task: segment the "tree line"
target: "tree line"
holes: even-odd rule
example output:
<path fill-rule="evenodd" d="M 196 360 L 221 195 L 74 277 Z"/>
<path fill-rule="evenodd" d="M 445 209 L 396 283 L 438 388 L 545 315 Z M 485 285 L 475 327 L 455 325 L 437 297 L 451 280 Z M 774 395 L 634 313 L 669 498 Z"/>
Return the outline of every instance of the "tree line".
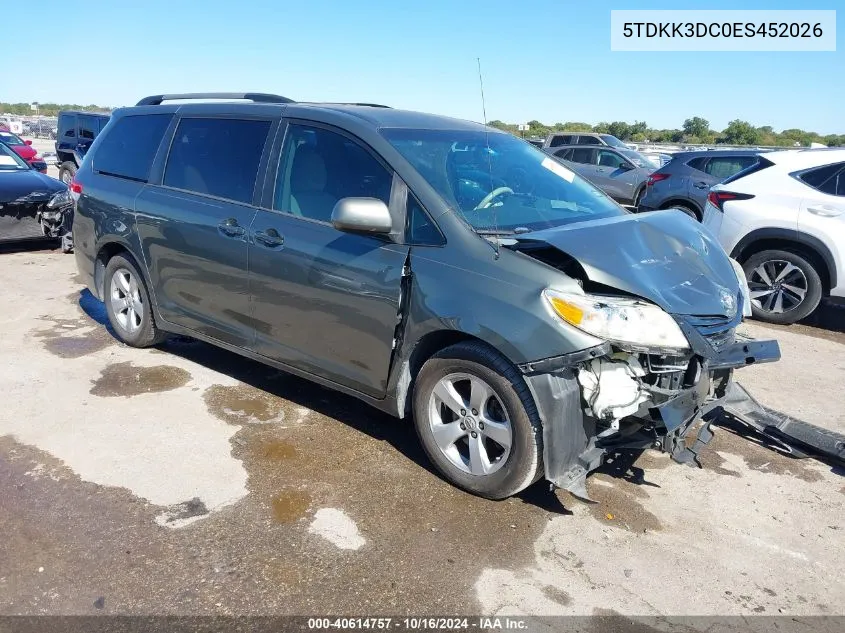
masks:
<path fill-rule="evenodd" d="M 728 126 L 721 131 L 711 130 L 709 120 L 696 116 L 685 120 L 681 129 L 652 129 L 643 121 L 636 121 L 632 124 L 620 121 L 602 122 L 595 125 L 582 122 L 570 122 L 547 125 L 535 120 L 528 122 L 529 130 L 525 133 L 518 131 L 518 125 L 505 123 L 499 120 L 488 122 L 492 126 L 519 135 L 545 138 L 550 132 L 585 132 L 608 133 L 624 141 L 640 143 L 720 144 L 762 146 L 778 146 L 789 147 L 797 145 L 808 146 L 812 143 L 819 143 L 831 147 L 845 146 L 845 134 L 840 135 L 832 134 L 823 136 L 817 133 L 794 128 L 777 132 L 770 126 L 755 127 L 751 123 L 737 119 L 729 122 Z"/>
<path fill-rule="evenodd" d="M 770 126 L 755 127 L 751 123 L 737 119 L 729 122 L 728 126 L 722 131 L 711 130 L 709 120 L 696 116 L 685 120 L 680 129 L 652 129 L 643 121 L 636 121 L 632 124 L 620 121 L 602 122 L 595 125 L 582 122 L 570 122 L 547 125 L 535 120 L 529 121 L 527 136 L 545 138 L 550 132 L 585 132 L 608 133 L 624 141 L 643 143 L 717 144 L 790 147 L 795 145 L 808 146 L 813 142 L 833 147 L 845 146 L 845 134 L 824 135 L 795 128 L 777 132 Z M 44 103 L 38 105 L 38 115 L 56 116 L 60 110 L 78 110 L 96 112 L 109 112 L 110 108 L 94 105 Z M 26 116 L 35 114 L 29 103 L 10 103 L 0 102 L 0 112 L 15 115 Z M 518 125 L 505 123 L 495 119 L 488 124 L 519 136 Z"/>
<path fill-rule="evenodd" d="M 60 110 L 77 110 L 95 112 L 110 112 L 112 109 L 92 104 L 88 105 L 71 104 L 39 103 L 37 113 L 39 115 L 56 117 Z M 12 103 L 0 102 L 0 113 L 9 114 L 20 116 L 28 116 L 35 115 L 36 111 L 32 109 L 30 103 Z"/>

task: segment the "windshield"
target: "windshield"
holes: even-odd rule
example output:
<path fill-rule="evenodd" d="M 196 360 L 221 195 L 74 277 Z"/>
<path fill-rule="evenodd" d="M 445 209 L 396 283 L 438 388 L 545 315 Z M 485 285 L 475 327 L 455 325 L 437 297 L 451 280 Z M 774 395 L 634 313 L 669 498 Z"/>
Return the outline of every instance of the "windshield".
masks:
<path fill-rule="evenodd" d="M 26 162 L 22 159 L 7 145 L 1 142 L 0 143 L 0 171 L 24 170 L 29 168 Z"/>
<path fill-rule="evenodd" d="M 627 145 L 614 136 L 608 134 L 604 134 L 599 136 L 606 144 L 610 146 L 615 147 L 622 149 L 627 148 Z"/>
<path fill-rule="evenodd" d="M 622 215 L 628 213 L 598 190 L 553 158 L 529 144 L 509 134 L 479 131 L 383 129 L 382 134 L 414 167 L 439 194 L 477 230 L 507 233 L 517 230 L 538 230 L 577 222 Z"/>
<path fill-rule="evenodd" d="M 638 167 L 648 168 L 652 167 L 654 163 L 649 158 L 642 154 L 633 150 L 627 149 L 619 150 L 619 152 Z"/>
<path fill-rule="evenodd" d="M 17 145 L 23 145 L 25 144 L 19 137 L 14 134 L 7 132 L 0 132 L 0 140 L 8 145 L 12 146 Z"/>

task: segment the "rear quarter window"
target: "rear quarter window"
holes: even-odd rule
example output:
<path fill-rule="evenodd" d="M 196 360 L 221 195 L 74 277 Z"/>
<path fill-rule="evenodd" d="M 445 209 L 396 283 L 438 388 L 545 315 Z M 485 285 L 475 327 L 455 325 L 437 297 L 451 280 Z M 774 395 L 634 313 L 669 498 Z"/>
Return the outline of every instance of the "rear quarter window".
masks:
<path fill-rule="evenodd" d="M 92 169 L 100 174 L 124 178 L 144 182 L 148 180 L 151 166 L 164 133 L 173 118 L 172 114 L 146 115 L 126 116 L 117 120 L 101 139 L 92 160 Z"/>
<path fill-rule="evenodd" d="M 845 196 L 845 163 L 835 163 L 805 171 L 797 177 L 806 184 L 826 194 L 838 196 Z"/>
<path fill-rule="evenodd" d="M 695 169 L 699 171 L 704 172 L 704 167 L 708 158 L 706 157 L 699 157 L 691 160 L 686 163 L 690 168 Z"/>

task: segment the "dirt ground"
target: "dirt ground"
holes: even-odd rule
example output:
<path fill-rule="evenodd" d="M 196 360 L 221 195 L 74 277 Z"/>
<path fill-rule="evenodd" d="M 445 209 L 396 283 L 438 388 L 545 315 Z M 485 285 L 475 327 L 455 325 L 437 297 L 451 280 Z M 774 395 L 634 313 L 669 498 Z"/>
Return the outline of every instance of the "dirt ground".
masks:
<path fill-rule="evenodd" d="M 0 430 L 0 614 L 441 614 L 808 615 L 845 614 L 845 472 L 813 460 L 793 460 L 722 429 L 704 454 L 704 469 L 681 466 L 652 451 L 610 464 L 588 480 L 589 493 L 601 503 L 591 506 L 539 483 L 516 498 L 496 503 L 469 496 L 437 478 L 417 444 L 412 428 L 351 399 L 210 346 L 173 338 L 156 349 L 138 350 L 121 345 L 108 333 L 103 308 L 79 283 L 73 258 L 47 248 L 0 251 L 0 381 L 3 391 Z M 763 403 L 806 420 L 844 431 L 845 311 L 828 308 L 823 328 L 807 324 L 790 328 L 746 327 L 756 337 L 778 337 L 784 353 L 781 363 L 744 369 L 738 379 Z"/>

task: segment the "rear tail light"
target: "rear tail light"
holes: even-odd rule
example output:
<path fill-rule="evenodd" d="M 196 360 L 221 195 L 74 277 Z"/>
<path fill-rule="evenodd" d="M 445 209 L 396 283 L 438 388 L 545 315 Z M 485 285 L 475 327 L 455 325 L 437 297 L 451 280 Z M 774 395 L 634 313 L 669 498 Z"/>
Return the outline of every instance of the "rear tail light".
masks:
<path fill-rule="evenodd" d="M 76 201 L 78 200 L 83 191 L 82 185 L 74 178 L 70 183 L 70 187 L 71 197 Z"/>
<path fill-rule="evenodd" d="M 670 174 L 662 173 L 652 173 L 648 178 L 647 182 L 647 186 L 652 186 L 656 183 L 668 179 L 670 176 Z"/>
<path fill-rule="evenodd" d="M 755 196 L 748 194 L 743 194 L 724 191 L 711 191 L 708 195 L 708 202 L 718 209 L 720 211 L 724 212 L 723 206 L 726 201 L 737 200 L 745 200 L 753 198 Z"/>

